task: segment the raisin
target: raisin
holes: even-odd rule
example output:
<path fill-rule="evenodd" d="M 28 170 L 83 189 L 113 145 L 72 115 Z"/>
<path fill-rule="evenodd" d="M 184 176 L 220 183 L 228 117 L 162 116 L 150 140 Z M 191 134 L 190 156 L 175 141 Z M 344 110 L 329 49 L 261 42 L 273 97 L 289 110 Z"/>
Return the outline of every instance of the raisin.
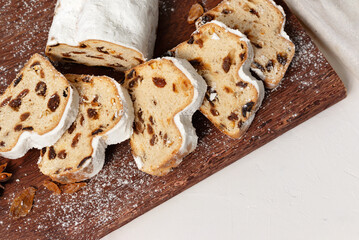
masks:
<path fill-rule="evenodd" d="M 223 9 L 222 12 L 222 14 L 228 14 L 232 13 L 232 11 L 227 9 Z"/>
<path fill-rule="evenodd" d="M 68 128 L 68 133 L 71 134 L 73 133 L 76 128 L 76 122 L 73 122 L 69 129 Z"/>
<path fill-rule="evenodd" d="M 228 73 L 232 64 L 232 60 L 231 60 L 230 56 L 228 56 L 224 58 L 223 61 L 222 67 L 225 73 Z"/>
<path fill-rule="evenodd" d="M 238 123 L 238 127 L 241 128 L 242 128 L 243 124 L 243 121 L 241 119 Z"/>
<path fill-rule="evenodd" d="M 86 83 L 87 83 L 91 82 L 92 78 L 90 76 L 86 76 L 81 79 L 81 80 Z"/>
<path fill-rule="evenodd" d="M 157 143 L 157 136 L 156 135 L 152 135 L 152 138 L 150 140 L 150 145 L 153 146 Z"/>
<path fill-rule="evenodd" d="M 77 54 L 86 54 L 86 52 L 74 51 L 73 51 L 70 53 Z"/>
<path fill-rule="evenodd" d="M 0 173 L 0 183 L 2 183 L 6 182 L 10 179 L 12 175 L 11 173 L 1 172 Z"/>
<path fill-rule="evenodd" d="M 253 63 L 255 67 L 262 71 L 263 73 L 265 71 L 264 67 L 260 64 L 259 63 L 254 61 Z"/>
<path fill-rule="evenodd" d="M 24 89 L 22 92 L 21 91 L 17 97 L 19 99 L 23 98 L 28 95 L 29 91 L 30 93 L 29 89 Z"/>
<path fill-rule="evenodd" d="M 103 132 L 103 130 L 99 128 L 99 129 L 93 131 L 91 135 L 93 135 L 93 136 L 98 134 L 102 132 Z"/>
<path fill-rule="evenodd" d="M 138 82 L 138 78 L 136 78 L 132 80 L 129 82 L 129 88 L 132 88 L 136 87 Z"/>
<path fill-rule="evenodd" d="M 80 182 L 82 183 L 74 183 L 63 185 L 61 187 L 62 192 L 68 194 L 72 194 L 78 191 L 83 187 L 87 185 L 86 184 L 85 182 Z"/>
<path fill-rule="evenodd" d="M 137 125 L 136 122 L 133 122 L 133 127 L 132 125 L 134 133 L 138 135 L 139 133 L 139 132 L 136 126 Z"/>
<path fill-rule="evenodd" d="M 16 219 L 21 217 L 25 217 L 31 210 L 36 190 L 34 187 L 29 187 L 22 191 L 13 201 L 11 205 L 10 211 L 10 215 L 14 218 Z"/>
<path fill-rule="evenodd" d="M 194 43 L 199 45 L 200 48 L 203 48 L 204 44 L 203 46 L 204 43 L 202 39 L 197 39 L 197 41 L 196 39 Z"/>
<path fill-rule="evenodd" d="M 68 89 L 67 87 L 64 91 L 63 89 L 63 97 L 66 98 L 67 98 L 68 94 Z"/>
<path fill-rule="evenodd" d="M 99 117 L 99 115 L 97 111 L 95 110 L 97 109 L 89 108 L 87 111 L 88 117 L 94 119 L 98 119 Z"/>
<path fill-rule="evenodd" d="M 49 148 L 48 157 L 50 160 L 55 159 L 57 155 L 55 150 L 53 146 L 52 146 Z"/>
<path fill-rule="evenodd" d="M 246 88 L 248 85 L 248 83 L 242 82 L 243 81 L 236 83 L 236 86 L 243 88 Z"/>
<path fill-rule="evenodd" d="M 48 102 L 48 105 L 47 105 L 49 109 L 53 112 L 55 112 L 58 107 L 59 107 L 60 103 L 60 98 L 58 94 L 56 92 L 55 94 L 51 96 Z"/>
<path fill-rule="evenodd" d="M 5 142 L 4 141 L 0 141 L 0 147 L 5 147 Z"/>
<path fill-rule="evenodd" d="M 34 130 L 33 127 L 30 126 L 22 128 L 23 131 L 33 131 Z"/>
<path fill-rule="evenodd" d="M 142 124 L 139 122 L 135 122 L 134 127 L 134 131 L 135 129 L 136 134 L 143 133 L 144 129 Z"/>
<path fill-rule="evenodd" d="M 14 129 L 16 132 L 20 131 L 24 128 L 21 127 L 24 127 L 20 124 L 19 124 L 15 126 Z"/>
<path fill-rule="evenodd" d="M 266 69 L 268 72 L 272 72 L 271 71 L 273 68 L 274 64 L 273 60 L 269 60 L 267 64 L 266 65 Z"/>
<path fill-rule="evenodd" d="M 206 23 L 211 21 L 214 20 L 215 17 L 214 16 L 210 14 L 207 14 L 203 16 L 202 19 L 202 23 Z"/>
<path fill-rule="evenodd" d="M 100 97 L 96 94 L 94 98 L 91 103 L 92 106 L 99 106 L 98 102 L 99 98 Z"/>
<path fill-rule="evenodd" d="M 11 96 L 7 98 L 0 104 L 0 107 L 3 107 L 7 105 L 10 101 L 12 97 Z"/>
<path fill-rule="evenodd" d="M 244 118 L 245 117 L 247 116 L 247 112 L 250 112 L 252 109 L 255 103 L 252 101 L 247 103 L 243 106 L 242 110 L 242 114 Z"/>
<path fill-rule="evenodd" d="M 127 73 L 126 79 L 131 79 L 135 76 L 136 76 L 137 73 L 136 72 L 133 68 L 128 74 Z"/>
<path fill-rule="evenodd" d="M 82 44 L 81 43 L 80 48 L 86 48 L 88 46 L 84 44 Z"/>
<path fill-rule="evenodd" d="M 20 117 L 21 122 L 22 121 L 26 121 L 24 120 L 28 119 L 29 115 L 30 117 L 30 112 L 25 112 L 27 113 L 23 113 Z"/>
<path fill-rule="evenodd" d="M 192 35 L 191 38 L 186 42 L 189 44 L 193 44 L 194 42 L 194 37 Z"/>
<path fill-rule="evenodd" d="M 197 3 L 195 4 L 193 4 L 189 12 L 189 14 L 187 20 L 188 24 L 193 24 L 204 12 L 204 10 L 202 6 L 200 5 L 202 4 Z"/>
<path fill-rule="evenodd" d="M 47 90 L 47 86 L 45 82 L 39 81 L 41 82 L 38 82 L 35 88 L 35 91 L 38 96 L 45 96 Z"/>
<path fill-rule="evenodd" d="M 228 120 L 232 121 L 236 121 L 239 120 L 238 114 L 234 113 L 233 111 L 229 117 L 228 115 Z"/>
<path fill-rule="evenodd" d="M 19 84 L 23 77 L 23 75 L 22 73 L 19 77 L 14 80 L 14 82 L 13 86 L 15 87 Z"/>
<path fill-rule="evenodd" d="M 277 54 L 277 59 L 280 64 L 284 66 L 286 65 L 288 57 L 287 53 L 281 53 Z"/>
<path fill-rule="evenodd" d="M 89 157 L 86 157 L 80 161 L 80 162 L 77 167 L 78 168 L 82 167 L 88 160 L 92 158 L 92 156 L 87 156 Z"/>
<path fill-rule="evenodd" d="M 172 87 L 173 92 L 177 93 L 178 92 L 176 88 L 176 84 L 174 83 L 173 82 Z"/>
<path fill-rule="evenodd" d="M 48 190 L 52 191 L 54 195 L 60 195 L 61 193 L 61 191 L 57 184 L 53 182 L 49 181 L 45 181 L 43 184 Z"/>
<path fill-rule="evenodd" d="M 67 154 L 65 150 L 63 150 L 58 153 L 58 158 L 63 159 L 65 159 L 67 156 Z"/>
<path fill-rule="evenodd" d="M 155 124 L 154 120 L 152 116 L 150 116 L 149 119 L 150 122 L 153 126 Z"/>
<path fill-rule="evenodd" d="M 104 47 L 97 47 L 97 49 L 96 47 L 97 51 L 105 54 L 109 54 L 109 52 L 104 50 L 103 51 Z"/>
<path fill-rule="evenodd" d="M 254 15 L 255 15 L 259 18 L 260 18 L 259 14 L 255 9 L 251 8 L 249 12 Z"/>
<path fill-rule="evenodd" d="M 9 105 L 13 110 L 18 111 L 21 105 L 22 101 L 21 99 L 17 98 L 9 102 Z"/>
<path fill-rule="evenodd" d="M 153 77 L 153 81 L 154 85 L 158 87 L 159 88 L 164 88 L 166 86 L 166 82 L 165 79 L 157 77 Z"/>
<path fill-rule="evenodd" d="M 86 57 L 97 59 L 102 59 L 102 60 L 105 58 L 98 56 L 86 55 Z"/>
<path fill-rule="evenodd" d="M 47 148 L 45 147 L 43 148 L 42 148 L 40 153 L 42 157 L 44 156 L 47 150 Z"/>
<path fill-rule="evenodd" d="M 163 142 L 166 146 L 168 139 L 168 134 L 166 133 L 163 138 Z"/>
<path fill-rule="evenodd" d="M 113 56 L 114 57 L 119 59 L 124 60 L 124 59 L 121 54 Z"/>
<path fill-rule="evenodd" d="M 197 58 L 189 61 L 192 66 L 198 71 L 199 70 L 203 70 L 205 69 L 203 64 L 202 63 L 201 59 L 199 58 Z"/>
<path fill-rule="evenodd" d="M 85 120 L 83 115 L 81 114 L 80 120 L 80 124 L 82 127 Z"/>
<path fill-rule="evenodd" d="M 137 116 L 140 121 L 140 122 L 144 123 L 144 120 L 142 116 L 143 114 L 142 109 L 140 108 L 137 113 Z"/>
<path fill-rule="evenodd" d="M 239 55 L 242 61 L 244 60 L 246 54 L 244 53 L 242 53 Z"/>
<path fill-rule="evenodd" d="M 40 76 L 41 78 L 45 78 L 45 74 L 42 68 L 40 71 Z"/>
<path fill-rule="evenodd" d="M 143 60 L 139 58 L 135 57 L 134 59 L 138 61 L 140 65 L 141 64 L 144 63 L 144 60 Z"/>
<path fill-rule="evenodd" d="M 147 124 L 147 130 L 148 134 L 152 135 L 154 132 L 154 131 L 151 125 L 149 124 Z"/>
<path fill-rule="evenodd" d="M 218 111 L 216 109 L 212 108 L 211 108 L 210 112 L 211 112 L 213 116 L 219 116 L 220 115 Z"/>
<path fill-rule="evenodd" d="M 75 148 L 77 145 L 81 136 L 81 133 L 77 133 L 73 139 L 71 145 L 72 148 Z"/>

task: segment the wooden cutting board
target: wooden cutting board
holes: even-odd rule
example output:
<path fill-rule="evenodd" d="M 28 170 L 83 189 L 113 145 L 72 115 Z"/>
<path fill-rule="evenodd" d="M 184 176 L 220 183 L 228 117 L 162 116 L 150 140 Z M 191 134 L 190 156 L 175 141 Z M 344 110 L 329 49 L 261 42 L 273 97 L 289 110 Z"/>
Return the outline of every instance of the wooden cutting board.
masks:
<path fill-rule="evenodd" d="M 9 162 L 8 171 L 14 174 L 10 182 L 5 185 L 6 189 L 0 200 L 0 239 L 98 239 L 116 229 L 239 159 L 339 101 L 346 97 L 346 89 L 335 72 L 282 0 L 275 1 L 284 7 L 287 14 L 286 31 L 295 43 L 297 49 L 295 57 L 280 87 L 275 90 L 267 92 L 264 103 L 247 134 L 240 140 L 232 140 L 220 133 L 199 112 L 194 115 L 194 122 L 199 138 L 199 145 L 196 151 L 184 159 L 183 163 L 166 177 L 153 177 L 138 171 L 131 156 L 128 141 L 119 145 L 108 147 L 106 154 L 106 163 L 104 169 L 94 178 L 89 181 L 87 187 L 73 195 L 52 196 L 41 184 L 45 177 L 40 174 L 36 163 L 40 153 L 36 150 L 32 150 L 23 158 L 10 161 L 0 157 L 0 163 Z M 55 1 L 51 0 L 1 0 L 0 7 L 0 91 L 1 94 L 30 56 L 36 52 L 43 53 L 54 10 Z M 155 54 L 159 56 L 189 37 L 195 26 L 187 24 L 186 19 L 188 11 L 197 0 L 161 0 L 159 30 Z M 10 205 L 16 193 L 29 186 L 38 187 L 32 211 L 28 216 L 18 220 L 12 220 L 9 216 Z M 57 68 L 63 72 L 106 74 L 118 79 L 120 74 L 107 69 L 65 65 Z M 204 4 L 207 9 L 214 7 L 221 0 L 205 0 Z"/>

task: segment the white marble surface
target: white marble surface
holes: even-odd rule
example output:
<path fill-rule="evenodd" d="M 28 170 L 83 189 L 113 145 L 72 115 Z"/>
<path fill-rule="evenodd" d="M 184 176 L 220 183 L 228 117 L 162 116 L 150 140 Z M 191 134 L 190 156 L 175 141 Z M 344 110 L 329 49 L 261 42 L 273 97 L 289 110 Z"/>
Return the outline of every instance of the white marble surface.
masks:
<path fill-rule="evenodd" d="M 167 240 L 194 239 L 198 240 L 227 239 L 293 240 L 300 239 L 336 239 L 355 240 L 359 239 L 359 76 L 359 0 L 285 0 L 310 29 L 317 42 L 348 88 L 348 97 L 343 101 L 290 131 L 244 158 L 198 184 L 105 237 L 104 240 L 127 239 L 146 239 Z"/>

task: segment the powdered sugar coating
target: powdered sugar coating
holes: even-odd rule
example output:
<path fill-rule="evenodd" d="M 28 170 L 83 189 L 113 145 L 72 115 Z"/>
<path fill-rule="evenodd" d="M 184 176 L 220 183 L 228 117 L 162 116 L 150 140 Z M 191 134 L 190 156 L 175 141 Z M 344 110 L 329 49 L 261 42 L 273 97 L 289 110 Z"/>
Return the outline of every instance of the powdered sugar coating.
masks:
<path fill-rule="evenodd" d="M 32 148 L 42 149 L 42 148 L 50 146 L 56 143 L 64 133 L 70 126 L 76 118 L 78 113 L 79 99 L 79 95 L 76 89 L 70 86 L 69 91 L 69 98 L 65 109 L 60 121 L 56 127 L 48 133 L 41 135 L 35 132 L 23 132 L 20 136 L 16 145 L 10 151 L 6 152 L 0 152 L 0 156 L 11 159 L 15 159 L 19 158 L 23 156 Z"/>
<path fill-rule="evenodd" d="M 58 0 L 56 5 L 55 14 L 50 31 L 47 45 L 66 44 L 73 46 L 78 46 L 82 41 L 89 40 L 101 40 L 114 43 L 137 51 L 142 54 L 144 59 L 152 57 L 156 36 L 156 32 L 158 21 L 158 0 L 153 0 L 149 1 L 145 0 Z"/>

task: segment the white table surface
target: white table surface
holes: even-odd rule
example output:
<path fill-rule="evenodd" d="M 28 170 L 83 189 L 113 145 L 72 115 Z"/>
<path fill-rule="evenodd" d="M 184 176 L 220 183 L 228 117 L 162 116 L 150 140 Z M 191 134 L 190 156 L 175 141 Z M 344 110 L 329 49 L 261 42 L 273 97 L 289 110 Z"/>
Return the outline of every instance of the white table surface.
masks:
<path fill-rule="evenodd" d="M 307 26 L 312 31 L 312 35 L 348 88 L 348 98 L 325 111 L 233 164 L 107 236 L 103 240 L 126 239 L 148 239 L 165 240 L 194 239 L 198 240 L 227 239 L 293 240 L 300 239 L 359 239 L 359 66 L 359 0 L 287 0 L 288 4 Z"/>

